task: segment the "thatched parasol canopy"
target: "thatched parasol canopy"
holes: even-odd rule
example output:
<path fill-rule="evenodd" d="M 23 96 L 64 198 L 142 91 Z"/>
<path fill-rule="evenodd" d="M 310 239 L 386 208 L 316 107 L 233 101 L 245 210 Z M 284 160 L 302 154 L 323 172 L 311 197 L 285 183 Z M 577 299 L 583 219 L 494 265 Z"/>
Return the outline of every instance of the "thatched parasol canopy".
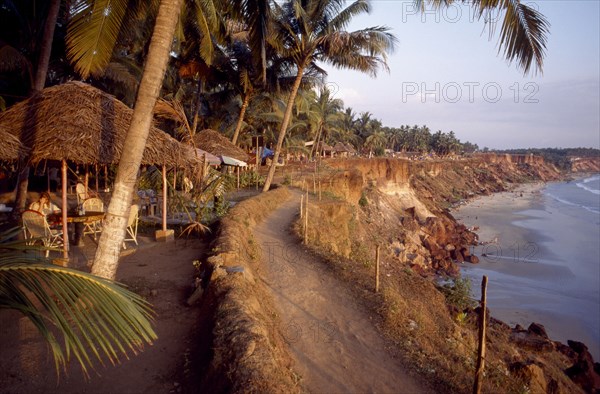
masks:
<path fill-rule="evenodd" d="M 88 164 L 114 164 L 119 162 L 125 138 L 132 118 L 133 110 L 114 97 L 96 88 L 81 82 L 69 82 L 62 85 L 50 87 L 0 113 L 0 129 L 18 137 L 22 143 L 30 149 L 30 162 L 35 163 L 44 160 L 67 160 Z M 173 166 L 186 164 L 187 147 L 157 128 L 151 127 L 142 161 L 143 164 L 156 164 Z"/>
<path fill-rule="evenodd" d="M 345 145 L 341 142 L 337 142 L 334 146 L 333 148 L 333 152 L 338 153 L 343 153 L 350 152 L 347 146 Z"/>
<path fill-rule="evenodd" d="M 228 156 L 243 161 L 248 161 L 249 156 L 245 151 L 235 145 L 228 139 L 218 132 L 210 129 L 206 129 L 197 133 L 193 138 L 195 146 L 216 156 Z"/>
<path fill-rule="evenodd" d="M 0 128 L 0 161 L 15 161 L 19 159 L 20 155 L 24 154 L 27 150 L 21 143 L 17 137 L 7 132 Z"/>

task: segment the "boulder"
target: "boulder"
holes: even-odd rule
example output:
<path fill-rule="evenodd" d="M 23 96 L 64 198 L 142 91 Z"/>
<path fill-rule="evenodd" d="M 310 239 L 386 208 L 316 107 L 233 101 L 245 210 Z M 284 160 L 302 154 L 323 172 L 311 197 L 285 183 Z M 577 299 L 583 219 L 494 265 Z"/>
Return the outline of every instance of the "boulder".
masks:
<path fill-rule="evenodd" d="M 473 264 L 478 264 L 480 261 L 478 257 L 474 255 L 470 255 L 472 256 L 469 256 L 468 261 Z"/>
<path fill-rule="evenodd" d="M 554 346 L 553 342 L 547 339 L 531 333 L 527 331 L 519 331 L 511 333 L 510 340 L 512 341 L 521 347 L 527 349 L 540 352 L 549 352 L 554 350 Z"/>
<path fill-rule="evenodd" d="M 576 363 L 564 371 L 570 379 L 581 387 L 586 392 L 594 393 L 595 392 L 600 392 L 600 375 L 595 369 L 593 358 L 589 352 L 587 346 L 580 342 L 568 340 L 567 343 L 572 350 L 577 353 Z"/>
<path fill-rule="evenodd" d="M 534 323 L 531 323 L 527 330 L 530 333 L 539 336 L 543 338 L 548 339 L 548 336 L 546 332 L 545 327 L 541 324 L 533 322 Z"/>
<path fill-rule="evenodd" d="M 455 254 L 454 259 L 459 263 L 463 263 L 465 259 L 460 251 L 455 251 L 454 254 Z"/>
<path fill-rule="evenodd" d="M 509 371 L 515 376 L 521 379 L 528 387 L 530 393 L 536 393 L 543 394 L 547 393 L 548 388 L 548 384 L 542 368 L 531 360 L 523 362 L 515 362 L 509 365 Z"/>

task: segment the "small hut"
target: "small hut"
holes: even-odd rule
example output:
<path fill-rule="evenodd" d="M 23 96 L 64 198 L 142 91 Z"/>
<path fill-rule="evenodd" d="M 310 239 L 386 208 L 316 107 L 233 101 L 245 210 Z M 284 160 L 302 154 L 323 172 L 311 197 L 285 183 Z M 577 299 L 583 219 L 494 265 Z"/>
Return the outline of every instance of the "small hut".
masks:
<path fill-rule="evenodd" d="M 195 147 L 206 151 L 216 156 L 224 156 L 233 158 L 247 163 L 249 156 L 245 151 L 238 147 L 220 133 L 214 130 L 206 129 L 197 133 L 193 138 L 193 140 Z"/>
<path fill-rule="evenodd" d="M 342 142 L 338 142 L 334 145 L 333 149 L 333 153 L 338 156 L 341 157 L 348 157 L 349 151 L 347 147 Z"/>
<path fill-rule="evenodd" d="M 26 100 L 16 104 L 0 114 L 0 129 L 16 137 L 28 150 L 21 155 L 21 159 L 33 165 L 47 159 L 62 161 L 63 191 L 63 227 L 66 235 L 66 213 L 67 201 L 66 196 L 67 160 L 80 164 L 116 164 L 120 161 L 126 136 L 133 116 L 133 110 L 114 97 L 90 85 L 80 82 L 69 82 L 65 84 L 46 88 Z M 148 136 L 141 163 L 163 165 L 163 179 L 166 179 L 166 167 L 202 166 L 202 159 L 194 160 L 195 154 L 189 146 L 184 145 L 157 128 L 153 126 Z M 65 237 L 65 257 L 67 257 L 68 243 Z M 167 222 L 163 219 L 163 230 Z M 166 196 L 166 180 L 164 184 Z"/>

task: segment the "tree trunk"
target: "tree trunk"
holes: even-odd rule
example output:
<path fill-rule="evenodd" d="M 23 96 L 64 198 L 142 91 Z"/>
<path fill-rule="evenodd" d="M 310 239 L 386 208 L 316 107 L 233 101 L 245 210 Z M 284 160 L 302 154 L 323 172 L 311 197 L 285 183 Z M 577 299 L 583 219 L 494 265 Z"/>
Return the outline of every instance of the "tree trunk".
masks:
<path fill-rule="evenodd" d="M 159 95 L 168 61 L 174 33 L 183 0 L 162 0 L 160 6 L 146 61 L 144 71 L 138 93 L 130 127 L 126 137 L 114 184 L 114 189 L 104 224 L 104 229 L 100 238 L 92 270 L 92 274 L 106 278 L 115 279 L 121 247 L 124 238 L 137 175 L 152 121 L 153 108 Z"/>
<path fill-rule="evenodd" d="M 321 135 L 323 128 L 323 126 L 320 122 L 318 130 L 316 140 L 314 143 L 312 148 L 311 149 L 310 158 L 312 159 L 314 155 L 320 154 L 319 153 L 319 144 L 321 139 Z"/>
<path fill-rule="evenodd" d="M 245 114 L 246 111 L 249 104 L 250 98 L 250 94 L 245 94 L 243 102 L 240 111 L 238 120 L 232 139 L 232 143 L 236 145 L 243 122 Z"/>
<path fill-rule="evenodd" d="M 51 0 L 44 28 L 44 32 L 42 36 L 42 41 L 40 45 L 40 50 L 38 63 L 35 77 L 32 88 L 31 94 L 44 89 L 51 52 L 54 32 L 58 16 L 61 0 Z M 17 185 L 15 203 L 15 215 L 19 215 L 25 208 L 27 196 L 29 169 L 28 159 L 23 163 L 24 167 L 19 171 Z"/>
<path fill-rule="evenodd" d="M 197 93 L 196 95 L 197 99 L 196 106 L 195 106 L 193 122 L 190 138 L 191 141 L 193 141 L 193 138 L 197 132 L 197 127 L 198 123 L 199 115 L 198 115 L 201 108 L 201 96 L 203 89 L 203 82 L 201 78 L 202 77 L 199 77 Z"/>
<path fill-rule="evenodd" d="M 298 67 L 298 73 L 295 81 L 290 93 L 285 114 L 281 125 L 277 142 L 274 152 L 273 160 L 269 169 L 267 177 L 263 188 L 263 192 L 268 191 L 272 182 L 284 139 L 286 134 L 288 125 L 291 118 L 294 103 L 303 75 L 304 65 Z"/>

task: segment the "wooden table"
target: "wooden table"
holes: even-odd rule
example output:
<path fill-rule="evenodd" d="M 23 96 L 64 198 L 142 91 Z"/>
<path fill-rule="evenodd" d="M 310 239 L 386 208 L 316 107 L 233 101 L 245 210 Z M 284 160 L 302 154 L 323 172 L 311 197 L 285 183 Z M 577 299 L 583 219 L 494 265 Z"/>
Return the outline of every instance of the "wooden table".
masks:
<path fill-rule="evenodd" d="M 106 214 L 103 212 L 88 211 L 84 214 L 80 215 L 76 213 L 68 213 L 67 218 L 67 223 L 74 223 L 74 231 L 72 235 L 72 244 L 76 246 L 84 246 L 83 238 L 83 234 L 84 224 L 92 223 L 93 222 L 102 220 Z M 62 214 L 52 214 L 47 216 L 50 223 L 62 223 Z"/>

